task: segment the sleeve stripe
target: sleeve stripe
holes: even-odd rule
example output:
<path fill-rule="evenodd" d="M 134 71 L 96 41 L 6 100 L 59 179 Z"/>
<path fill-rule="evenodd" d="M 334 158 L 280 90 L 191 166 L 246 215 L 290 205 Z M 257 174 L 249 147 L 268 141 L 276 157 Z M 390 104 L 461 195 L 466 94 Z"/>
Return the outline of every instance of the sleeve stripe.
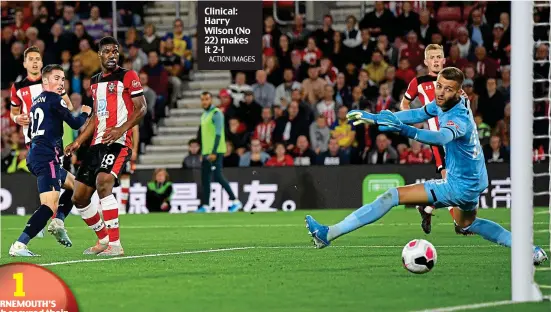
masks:
<path fill-rule="evenodd" d="M 433 117 L 437 117 L 437 116 L 432 114 L 428 112 L 427 107 L 425 104 L 424 109 L 425 113 L 429 116 Z"/>
<path fill-rule="evenodd" d="M 413 101 L 413 97 L 412 99 L 411 95 L 409 95 L 406 91 L 404 94 L 404 97 L 410 101 Z"/>
<path fill-rule="evenodd" d="M 143 93 L 143 89 L 141 89 L 131 92 L 131 95 L 134 95 L 138 93 Z"/>
<path fill-rule="evenodd" d="M 132 98 L 136 97 L 144 95 L 143 94 L 143 90 L 142 90 L 137 93 L 133 92 L 132 94 L 131 92 L 131 96 Z"/>
<path fill-rule="evenodd" d="M 14 107 L 18 107 L 21 106 L 13 101 L 11 101 L 11 106 Z"/>
<path fill-rule="evenodd" d="M 443 129 L 447 129 L 451 131 L 453 135 L 453 138 L 455 141 L 456 137 L 456 132 L 451 128 L 446 126 L 446 127 L 441 128 Z"/>

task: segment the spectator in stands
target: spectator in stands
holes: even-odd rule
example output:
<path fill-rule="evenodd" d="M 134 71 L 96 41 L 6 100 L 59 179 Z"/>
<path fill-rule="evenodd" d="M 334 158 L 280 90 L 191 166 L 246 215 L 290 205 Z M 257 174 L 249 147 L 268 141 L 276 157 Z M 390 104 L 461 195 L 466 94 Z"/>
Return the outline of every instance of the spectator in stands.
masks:
<path fill-rule="evenodd" d="M 254 95 L 255 100 L 263 107 L 272 107 L 275 96 L 275 88 L 273 84 L 267 82 L 267 73 L 263 70 L 258 70 L 256 73 L 256 83 L 252 87 L 252 91 Z"/>
<path fill-rule="evenodd" d="M 502 145 L 507 148 L 511 147 L 510 146 L 510 140 L 511 118 L 511 104 L 509 103 L 505 106 L 504 111 L 504 115 L 503 119 L 499 120 L 496 125 L 496 126 L 493 131 L 493 135 L 496 135 L 500 137 Z"/>
<path fill-rule="evenodd" d="M 488 57 L 487 58 L 486 49 L 482 46 L 478 46 L 475 50 L 475 55 L 477 59 L 476 64 L 476 72 L 479 76 L 489 78 L 496 78 L 497 74 L 498 66 L 496 61 Z"/>
<path fill-rule="evenodd" d="M 362 110 L 366 109 L 370 110 L 371 106 L 368 101 L 365 97 L 360 86 L 357 86 L 353 88 L 352 93 L 352 101 L 349 107 L 347 106 L 350 109 L 358 109 Z"/>
<path fill-rule="evenodd" d="M 323 18 L 323 23 L 322 28 L 318 28 L 313 35 L 319 48 L 324 56 L 329 56 L 333 51 L 333 45 L 334 31 L 332 27 L 333 23 L 333 19 L 330 14 L 326 14 Z"/>
<path fill-rule="evenodd" d="M 53 19 L 49 14 L 46 5 L 40 5 L 38 18 L 31 24 L 38 30 L 38 38 L 46 42 L 50 41 L 50 32 L 51 28 L 55 21 Z"/>
<path fill-rule="evenodd" d="M 346 19 L 346 27 L 342 34 L 342 43 L 348 50 L 352 51 L 362 43 L 360 30 L 357 27 L 357 20 L 355 16 L 349 15 Z M 353 54 L 351 52 L 342 51 L 346 56 Z M 334 38 L 335 42 L 338 41 Z"/>
<path fill-rule="evenodd" d="M 245 94 L 244 101 L 239 104 L 238 111 L 237 109 L 239 118 L 246 126 L 246 132 L 253 132 L 256 126 L 261 120 L 261 116 L 263 107 L 256 101 L 256 97 L 252 91 L 246 91 Z M 267 108 L 271 108 L 268 105 Z"/>
<path fill-rule="evenodd" d="M 467 95 L 470 103 L 470 107 L 473 114 L 475 114 L 478 110 L 478 101 L 479 97 L 474 91 L 474 83 L 472 79 L 465 79 L 462 86 L 463 89 Z"/>
<path fill-rule="evenodd" d="M 226 152 L 224 155 L 223 163 L 223 167 L 237 167 L 239 166 L 240 156 L 235 153 L 234 148 L 234 147 L 231 141 L 227 140 L 226 143 Z"/>
<path fill-rule="evenodd" d="M 336 114 L 337 116 L 336 110 L 338 106 L 334 99 L 334 92 L 333 87 L 329 85 L 325 85 L 323 94 L 323 98 L 316 106 L 316 115 L 320 115 L 325 117 L 327 124 L 333 124 L 336 120 Z"/>
<path fill-rule="evenodd" d="M 457 39 L 455 43 L 458 47 L 460 52 L 460 58 L 466 59 L 470 62 L 474 62 L 476 60 L 475 55 L 475 49 L 477 45 L 469 38 L 468 30 L 464 27 L 459 27 L 457 30 Z"/>
<path fill-rule="evenodd" d="M 72 63 L 71 64 L 72 55 L 70 51 L 69 50 L 65 50 L 61 52 L 61 61 L 60 65 L 62 66 L 66 77 L 69 75 L 71 69 Z"/>
<path fill-rule="evenodd" d="M 123 46 L 125 50 L 125 53 L 130 45 L 134 45 L 138 46 L 140 41 L 139 35 L 135 27 L 130 27 L 126 32 L 124 36 L 124 42 Z"/>
<path fill-rule="evenodd" d="M 384 61 L 382 53 L 377 50 L 373 52 L 371 59 L 371 63 L 364 67 L 368 74 L 371 80 L 377 84 L 378 84 L 385 79 L 385 73 L 386 69 L 389 65 Z"/>
<path fill-rule="evenodd" d="M 239 167 L 261 167 L 267 162 L 270 157 L 267 153 L 262 150 L 261 142 L 257 139 L 252 138 L 251 141 L 251 150 L 247 152 L 240 156 Z"/>
<path fill-rule="evenodd" d="M 78 16 L 75 15 L 74 7 L 69 5 L 64 5 L 63 10 L 63 16 L 56 23 L 61 25 L 63 29 L 64 32 L 71 33 L 74 31 L 74 27 L 75 25 L 78 21 Z"/>
<path fill-rule="evenodd" d="M 262 121 L 255 126 L 254 132 L 252 138 L 259 140 L 264 151 L 271 151 L 273 146 L 273 134 L 275 127 L 275 122 L 272 117 L 272 113 L 271 108 L 262 108 Z"/>
<path fill-rule="evenodd" d="M 510 80 L 510 75 L 511 71 L 510 70 L 510 66 L 502 66 L 500 71 L 501 73 L 501 78 L 498 82 L 498 91 L 500 91 L 503 95 L 506 102 L 510 102 L 510 93 L 511 89 Z"/>
<path fill-rule="evenodd" d="M 341 57 L 341 53 L 343 49 L 342 36 L 341 32 L 336 31 L 334 32 L 333 41 L 333 48 L 330 54 L 328 54 L 333 64 L 341 71 L 344 67 L 344 63 L 345 65 L 343 58 Z"/>
<path fill-rule="evenodd" d="M 344 153 L 341 149 L 335 138 L 331 138 L 328 143 L 328 149 L 324 152 L 323 152 L 318 156 L 318 160 L 317 165 L 342 165 L 350 163 L 350 159 L 349 154 Z"/>
<path fill-rule="evenodd" d="M 385 71 L 385 79 L 382 81 L 388 86 L 389 92 L 393 99 L 397 102 L 401 100 L 400 95 L 407 87 L 406 83 L 403 80 L 396 78 L 396 68 L 393 66 L 388 66 Z"/>
<path fill-rule="evenodd" d="M 505 105 L 505 101 L 503 95 L 497 90 L 497 86 L 496 79 L 492 78 L 488 78 L 486 85 L 486 92 L 482 94 L 479 98 L 479 105 L 478 110 L 482 115 L 484 120 L 490 127 L 494 128 L 499 120 L 503 119 L 504 115 Z"/>
<path fill-rule="evenodd" d="M 307 166 L 314 165 L 317 155 L 310 149 L 308 140 L 305 135 L 300 135 L 297 139 L 296 144 L 296 148 L 293 149 L 294 165 L 297 166 Z"/>
<path fill-rule="evenodd" d="M 502 145 L 500 137 L 494 134 L 490 139 L 490 143 L 483 147 L 484 156 L 487 163 L 509 163 L 509 152 Z"/>
<path fill-rule="evenodd" d="M 146 202 L 147 208 L 149 212 L 153 212 L 170 211 L 170 202 L 173 191 L 172 183 L 169 176 L 168 172 L 164 169 L 159 168 L 154 171 L 152 179 L 147 185 Z"/>
<path fill-rule="evenodd" d="M 411 67 L 408 59 L 406 58 L 402 58 L 399 62 L 398 68 L 396 72 L 396 77 L 407 83 L 409 83 L 412 79 L 416 77 L 416 73 L 415 72 Z"/>
<path fill-rule="evenodd" d="M 308 75 L 304 72 L 306 72 L 309 65 L 309 64 L 303 62 L 301 52 L 298 50 L 293 50 L 291 54 L 291 68 L 293 69 L 293 73 L 296 81 L 303 81 L 306 76 Z"/>
<path fill-rule="evenodd" d="M 278 86 L 283 82 L 282 71 L 280 67 L 279 66 L 278 60 L 276 56 L 273 55 L 266 58 L 266 65 L 264 68 L 265 73 L 266 71 L 267 79 L 268 83 L 270 83 L 274 86 Z"/>
<path fill-rule="evenodd" d="M 504 33 L 505 32 L 504 25 L 500 23 L 496 23 L 493 28 L 493 35 L 492 40 L 485 41 L 485 47 L 487 51 L 488 57 L 489 57 L 495 60 L 500 64 L 504 65 L 508 64 L 507 56 L 505 50 L 506 47 L 509 43 L 505 40 Z"/>
<path fill-rule="evenodd" d="M 414 140 L 410 140 L 410 144 L 411 148 L 406 148 L 400 155 L 400 164 L 418 164 L 429 163 L 432 159 L 432 153 L 430 149 L 424 146 L 419 142 Z"/>
<path fill-rule="evenodd" d="M 295 15 L 293 29 L 287 33 L 288 36 L 291 40 L 291 45 L 296 48 L 303 49 L 305 46 L 306 41 L 310 34 L 310 32 L 304 25 L 304 20 L 301 14 Z"/>
<path fill-rule="evenodd" d="M 481 145 L 484 146 L 489 143 L 490 138 L 491 134 L 491 128 L 485 123 L 484 122 L 481 114 L 477 113 L 476 112 L 474 119 L 475 123 L 477 127 L 477 130 L 480 142 Z"/>
<path fill-rule="evenodd" d="M 290 67 L 283 70 L 283 83 L 277 86 L 275 93 L 274 103 L 278 104 L 285 109 L 291 101 L 291 94 L 292 90 L 301 88 L 301 84 L 298 82 L 293 80 L 293 71 Z"/>
<path fill-rule="evenodd" d="M 375 10 L 369 13 L 365 14 L 363 18 L 359 24 L 360 29 L 368 29 L 372 37 L 376 37 L 381 34 L 386 34 L 392 41 L 395 35 L 396 19 L 390 10 L 386 9 L 383 1 L 375 1 Z"/>
<path fill-rule="evenodd" d="M 315 122 L 310 125 L 309 129 L 309 133 L 311 141 L 311 147 L 317 155 L 324 152 L 327 151 L 328 147 L 329 140 L 331 136 L 330 130 L 327 124 L 326 118 L 322 115 L 318 115 Z"/>
<path fill-rule="evenodd" d="M 5 26 L 7 27 L 2 27 L 2 42 L 1 40 L 2 60 L 6 59 L 5 58 L 5 55 L 9 53 L 8 51 L 11 51 L 11 48 L 14 42 L 16 42 L 16 39 L 13 34 L 13 30 L 11 27 Z"/>
<path fill-rule="evenodd" d="M 397 102 L 392 98 L 388 85 L 386 83 L 382 83 L 379 87 L 379 96 L 376 101 L 374 107 L 372 107 L 371 111 L 374 111 L 378 113 L 382 111 L 383 110 L 388 110 L 395 111 L 399 110 L 399 106 Z"/>
<path fill-rule="evenodd" d="M 266 162 L 265 166 L 270 167 L 274 167 L 293 166 L 294 162 L 292 157 L 286 153 L 285 145 L 282 143 L 276 143 L 274 152 L 275 150 L 274 156 L 273 156 Z"/>
<path fill-rule="evenodd" d="M 385 134 L 382 133 L 377 136 L 376 141 L 376 148 L 372 149 L 367 155 L 367 157 L 364 161 L 369 164 L 396 164 L 398 161 L 398 154 L 396 150 L 391 145 L 389 140 Z"/>
<path fill-rule="evenodd" d="M 5 62 L 2 67 L 3 74 L 2 75 L 2 80 L 8 82 L 7 86 L 10 87 L 12 83 L 16 81 L 17 77 L 25 74 L 25 70 L 23 66 L 23 56 L 24 48 L 21 42 L 17 41 L 12 44 L 10 49 L 10 53 L 8 57 L 4 60 Z"/>
<path fill-rule="evenodd" d="M 220 104 L 218 107 L 224 115 L 225 117 L 226 123 L 231 118 L 236 117 L 238 113 L 238 109 L 233 103 L 230 92 L 226 89 L 221 89 L 219 92 L 218 96 L 220 99 Z"/>
<path fill-rule="evenodd" d="M 291 68 L 292 66 L 291 55 L 292 51 L 290 45 L 290 41 L 289 37 L 285 34 L 281 34 L 279 38 L 279 43 L 276 49 L 276 55 L 279 61 L 279 64 L 281 68 Z"/>
<path fill-rule="evenodd" d="M 51 35 L 49 40 L 47 44 L 47 48 L 43 57 L 44 64 L 60 63 L 61 59 L 60 58 L 62 51 L 67 50 L 72 51 L 72 47 L 73 43 L 71 40 L 71 34 L 63 34 L 63 30 L 61 25 L 56 23 L 52 26 L 51 31 Z"/>
<path fill-rule="evenodd" d="M 80 60 L 79 59 L 75 59 L 72 63 L 71 70 L 66 78 L 66 80 L 68 80 L 70 84 L 70 90 L 73 92 L 79 93 L 83 93 L 84 89 L 83 88 L 83 81 L 84 75 L 82 65 Z"/>
<path fill-rule="evenodd" d="M 431 43 L 433 33 L 438 33 L 439 31 L 436 25 L 435 21 L 430 18 L 430 13 L 427 9 L 420 11 L 419 18 L 419 27 L 414 30 L 418 33 L 417 34 L 420 42 L 425 46 Z"/>
<path fill-rule="evenodd" d="M 482 13 L 479 9 L 473 9 L 470 14 L 472 21 L 468 26 L 469 36 L 471 40 L 476 44 L 474 45 L 480 46 L 485 44 L 485 42 L 491 42 L 491 32 L 487 24 L 483 24 Z"/>
<path fill-rule="evenodd" d="M 279 29 L 272 16 L 267 16 L 264 20 L 264 26 L 262 39 L 265 49 L 277 50 L 279 44 L 279 40 L 281 35 L 281 31 Z"/>
<path fill-rule="evenodd" d="M 396 25 L 398 25 L 397 36 L 404 36 L 410 31 L 419 29 L 420 22 L 419 19 L 419 14 L 418 14 L 412 10 L 412 6 L 410 2 L 404 1 L 402 4 L 402 13 L 397 17 L 396 21 Z"/>
<path fill-rule="evenodd" d="M 173 39 L 174 48 L 173 53 L 181 57 L 184 64 L 184 71 L 188 71 L 191 70 L 192 60 L 192 42 L 191 38 L 183 33 L 184 25 L 182 19 L 177 18 L 174 22 L 173 32 L 167 33 L 161 42 L 160 47 L 161 54 L 164 53 L 167 39 Z"/>
<path fill-rule="evenodd" d="M 331 127 L 331 136 L 336 139 L 341 149 L 345 154 L 350 155 L 352 147 L 358 146 L 355 138 L 356 134 L 355 127 L 352 123 L 347 120 L 346 115 L 348 112 L 348 108 L 344 106 L 338 107 L 337 119 L 338 120 L 334 121 Z"/>
<path fill-rule="evenodd" d="M 148 110 L 151 115 L 154 116 L 154 114 L 155 110 L 154 110 L 157 97 L 157 95 L 154 90 L 149 87 L 148 82 L 148 75 L 144 72 L 140 72 L 139 77 L 141 86 L 142 86 L 147 105 Z"/>
<path fill-rule="evenodd" d="M 376 43 L 370 40 L 371 38 L 369 31 L 366 29 L 362 29 L 360 33 L 361 35 L 361 44 L 355 48 L 356 65 L 358 68 L 362 68 L 368 64 L 368 61 L 372 59 L 372 54 L 375 49 Z"/>
<path fill-rule="evenodd" d="M 308 64 L 317 64 L 320 60 L 322 56 L 322 51 L 318 48 L 314 37 L 309 37 L 307 40 L 307 44 L 306 48 L 302 51 L 302 56 L 303 62 L 307 63 Z"/>
<path fill-rule="evenodd" d="M 358 75 L 358 81 L 359 79 L 358 85 L 362 90 L 362 92 L 366 99 L 370 101 L 374 101 L 378 96 L 378 88 L 377 84 L 370 79 L 369 75 L 366 70 L 361 70 Z"/>
<path fill-rule="evenodd" d="M 154 90 L 157 95 L 156 108 L 156 118 L 164 117 L 164 112 L 165 108 L 168 98 L 168 93 L 169 75 L 162 65 L 159 61 L 158 51 L 151 51 L 148 56 L 148 63 L 142 69 L 148 76 L 150 88 Z"/>
<path fill-rule="evenodd" d="M 128 56 L 126 60 L 130 61 L 132 65 L 131 69 L 137 72 L 139 72 L 148 61 L 148 57 L 136 44 L 132 44 L 128 46 Z"/>
<path fill-rule="evenodd" d="M 26 39 L 27 39 L 26 42 L 25 48 L 27 48 L 31 46 L 35 46 L 37 41 L 39 40 L 38 37 L 38 29 L 34 27 L 28 27 L 25 33 Z"/>
<path fill-rule="evenodd" d="M 400 52 L 400 59 L 404 58 L 408 59 L 412 68 L 416 68 L 417 66 L 422 64 L 424 59 L 424 46 L 418 41 L 416 32 L 409 32 L 407 36 L 407 44 Z"/>
<path fill-rule="evenodd" d="M 201 147 L 199 141 L 196 139 L 191 139 L 188 143 L 189 150 L 189 154 L 185 157 L 182 164 L 182 168 L 193 169 L 197 169 L 201 168 L 201 164 L 202 158 L 200 151 Z"/>
<path fill-rule="evenodd" d="M 81 40 L 87 40 L 90 47 L 95 51 L 97 51 L 95 42 L 93 38 L 87 33 L 84 26 L 82 22 L 79 21 L 75 23 L 74 30 L 74 35 L 76 38 L 75 42 L 80 43 Z M 72 52 L 74 54 L 78 53 L 79 49 L 79 45 L 74 45 Z"/>
<path fill-rule="evenodd" d="M 392 65 L 396 65 L 398 61 L 399 52 L 397 48 L 392 45 L 389 44 L 388 37 L 385 35 L 381 35 L 377 38 L 377 42 L 376 49 L 382 53 L 386 62 Z"/>
<path fill-rule="evenodd" d="M 274 131 L 274 142 L 283 142 L 287 146 L 287 150 L 291 150 L 295 148 L 295 146 L 298 136 L 302 135 L 306 135 L 308 130 L 308 124 L 304 118 L 300 118 L 299 113 L 299 103 L 293 100 L 289 105 L 286 112 L 280 117 L 276 121 L 276 127 Z"/>
<path fill-rule="evenodd" d="M 233 100 L 233 101 L 236 105 L 240 105 L 238 104 L 243 101 L 245 92 L 248 91 L 252 91 L 252 89 L 250 85 L 246 84 L 246 76 L 244 72 L 237 72 L 235 76 L 235 83 L 230 85 L 229 85 L 228 89 L 230 90 Z"/>
<path fill-rule="evenodd" d="M 303 98 L 306 102 L 312 106 L 316 105 L 323 96 L 325 86 L 327 83 L 325 80 L 319 77 L 319 67 L 315 65 L 310 65 L 308 69 L 308 78 L 302 82 L 302 86 L 304 90 Z"/>
<path fill-rule="evenodd" d="M 111 33 L 111 24 L 104 20 L 100 15 L 100 10 L 98 6 L 93 6 L 90 11 L 90 18 L 83 21 L 83 23 L 87 33 L 92 37 L 95 42 L 107 35 Z"/>
<path fill-rule="evenodd" d="M 40 39 L 35 42 L 35 45 L 38 49 L 41 55 L 43 55 L 45 50 L 45 43 L 41 40 Z"/>
<path fill-rule="evenodd" d="M 179 78 L 182 72 L 181 60 L 179 56 L 174 53 L 174 47 L 172 39 L 166 39 L 165 44 L 164 53 L 160 55 L 159 60 L 169 75 L 168 80 L 172 88 L 171 99 L 171 103 L 173 107 L 175 106 L 177 101 L 181 96 L 183 90 L 182 86 L 183 84 L 181 79 Z"/>
<path fill-rule="evenodd" d="M 342 73 L 338 73 L 335 85 L 334 86 L 335 102 L 336 100 L 337 105 L 341 106 L 344 105 L 348 107 L 350 107 L 350 106 L 352 102 L 352 96 L 350 87 L 346 84 L 346 79 L 344 74 Z"/>
<path fill-rule="evenodd" d="M 443 47 L 444 55 L 448 55 L 450 46 L 446 40 L 445 42 L 443 36 L 440 32 L 436 32 L 432 34 L 430 43 L 433 44 L 437 44 Z"/>
<path fill-rule="evenodd" d="M 154 50 L 158 51 L 160 50 L 161 40 L 156 34 L 156 30 L 154 25 L 151 23 L 147 23 L 144 28 L 144 33 L 139 43 L 139 45 L 144 53 L 147 55 L 150 51 Z"/>
<path fill-rule="evenodd" d="M 449 50 L 449 55 L 446 60 L 445 65 L 445 67 L 455 67 L 461 70 L 463 70 L 469 63 L 467 59 L 463 58 L 461 58 L 460 54 L 460 50 L 458 45 L 452 45 Z"/>
<path fill-rule="evenodd" d="M 80 60 L 83 68 L 83 71 L 86 76 L 92 76 L 100 70 L 101 63 L 97 53 L 91 49 L 88 40 L 82 39 L 79 44 L 80 53 L 76 54 L 73 60 Z"/>
<path fill-rule="evenodd" d="M 503 24 L 504 32 L 503 36 L 504 46 L 505 46 L 509 45 L 511 41 L 510 20 L 510 16 L 508 12 L 501 12 L 499 18 L 499 22 L 502 26 Z"/>
<path fill-rule="evenodd" d="M 20 41 L 24 42 L 25 40 L 25 34 L 26 30 L 31 26 L 26 22 L 25 23 L 23 11 L 20 9 L 16 9 L 15 14 L 15 23 L 10 27 L 13 27 L 14 32 L 14 36 Z"/>
<path fill-rule="evenodd" d="M 245 153 L 248 142 L 250 137 L 249 132 L 243 131 L 239 131 L 240 125 L 240 121 L 236 118 L 230 118 L 229 122 L 229 131 L 227 134 L 227 138 L 232 144 L 235 148 L 237 154 L 242 155 Z"/>
<path fill-rule="evenodd" d="M 540 79 L 543 78 L 549 78 L 550 64 L 547 60 L 548 60 L 549 50 L 549 46 L 543 43 L 536 44 L 535 60 L 538 62 L 534 62 L 533 67 L 534 75 Z"/>

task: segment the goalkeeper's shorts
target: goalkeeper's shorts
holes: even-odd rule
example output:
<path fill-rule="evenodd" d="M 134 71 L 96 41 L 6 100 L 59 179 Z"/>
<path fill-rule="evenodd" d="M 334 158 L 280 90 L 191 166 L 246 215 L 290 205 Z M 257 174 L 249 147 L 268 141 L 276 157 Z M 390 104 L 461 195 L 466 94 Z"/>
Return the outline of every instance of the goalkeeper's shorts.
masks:
<path fill-rule="evenodd" d="M 477 210 L 480 192 L 476 191 L 467 191 L 463 190 L 460 192 L 456 191 L 456 187 L 452 187 L 449 180 L 445 179 L 437 179 L 435 180 L 431 180 L 424 182 L 424 188 L 429 200 L 429 204 L 430 204 L 437 208 L 441 208 L 453 206 L 454 207 L 458 207 L 462 210 L 467 211 Z"/>

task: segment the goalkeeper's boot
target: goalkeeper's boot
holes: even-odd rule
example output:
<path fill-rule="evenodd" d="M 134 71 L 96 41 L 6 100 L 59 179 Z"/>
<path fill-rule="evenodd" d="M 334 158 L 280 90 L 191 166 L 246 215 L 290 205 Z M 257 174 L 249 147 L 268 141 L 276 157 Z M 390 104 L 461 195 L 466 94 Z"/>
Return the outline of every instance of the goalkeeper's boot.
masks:
<path fill-rule="evenodd" d="M 417 206 L 417 209 L 421 216 L 422 220 L 421 226 L 424 232 L 424 233 L 429 234 L 431 233 L 431 225 L 432 213 L 428 213 L 425 211 L 425 207 L 419 206 Z"/>
<path fill-rule="evenodd" d="M 16 241 L 16 242 L 12 244 L 9 250 L 9 255 L 15 257 L 36 257 L 40 255 L 35 254 L 28 249 L 27 245 L 24 244 L 20 242 Z"/>
<path fill-rule="evenodd" d="M 330 245 L 330 242 L 327 237 L 329 227 L 318 223 L 311 215 L 307 215 L 305 219 L 307 229 L 308 229 L 309 233 L 312 237 L 315 248 L 321 249 L 326 247 Z"/>
<path fill-rule="evenodd" d="M 229 212 L 235 212 L 239 211 L 242 207 L 242 203 L 237 199 L 235 199 L 231 204 L 229 208 L 228 209 Z"/>
<path fill-rule="evenodd" d="M 203 205 L 197 209 L 196 212 L 199 213 L 206 213 L 210 212 L 210 207 L 206 206 L 207 205 Z"/>
<path fill-rule="evenodd" d="M 454 226 L 456 234 L 460 235 L 469 236 L 475 235 L 476 234 L 468 230 L 466 230 L 462 228 L 458 225 L 456 224 L 454 219 L 454 221 Z"/>
<path fill-rule="evenodd" d="M 109 247 L 108 243 L 108 239 L 106 242 L 102 242 L 98 240 L 94 246 L 90 247 L 83 252 L 83 254 L 88 255 L 96 255 L 104 251 Z"/>
<path fill-rule="evenodd" d="M 106 249 L 97 255 L 97 256 L 102 257 L 111 257 L 124 256 L 124 251 L 121 245 L 108 245 L 107 249 Z"/>
<path fill-rule="evenodd" d="M 71 247 L 72 243 L 69 237 L 68 238 L 67 232 L 64 226 L 64 222 L 62 220 L 55 218 L 50 223 L 48 227 L 48 232 L 54 236 L 58 243 L 66 247 Z"/>
<path fill-rule="evenodd" d="M 546 253 L 542 247 L 537 246 L 535 247 L 534 248 L 533 261 L 536 266 L 540 265 L 549 259 Z"/>

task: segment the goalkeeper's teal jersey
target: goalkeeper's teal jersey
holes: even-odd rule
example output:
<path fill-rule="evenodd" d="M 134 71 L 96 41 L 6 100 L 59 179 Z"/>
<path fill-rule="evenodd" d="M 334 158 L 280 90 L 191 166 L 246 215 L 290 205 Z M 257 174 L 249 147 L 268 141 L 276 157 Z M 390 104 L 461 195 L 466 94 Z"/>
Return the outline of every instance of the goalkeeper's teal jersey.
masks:
<path fill-rule="evenodd" d="M 463 97 L 461 97 L 461 101 L 452 108 L 446 111 L 444 111 L 433 101 L 425 106 L 425 111 L 429 114 L 438 118 L 439 127 L 448 129 L 453 132 L 454 139 L 448 143 L 444 145 L 445 153 L 445 160 L 447 171 L 447 181 L 454 187 L 455 191 L 463 193 L 467 196 L 484 191 L 488 185 L 488 179 L 483 152 L 481 147 L 476 125 L 471 111 Z"/>

